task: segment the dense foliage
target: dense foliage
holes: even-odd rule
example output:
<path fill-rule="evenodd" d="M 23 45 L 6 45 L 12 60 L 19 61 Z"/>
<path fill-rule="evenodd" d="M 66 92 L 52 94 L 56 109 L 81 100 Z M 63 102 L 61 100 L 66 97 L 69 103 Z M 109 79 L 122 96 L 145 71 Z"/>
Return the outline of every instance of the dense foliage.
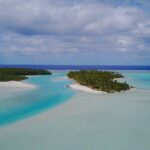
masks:
<path fill-rule="evenodd" d="M 27 79 L 28 77 L 25 76 L 27 75 L 49 75 L 52 73 L 46 70 L 37 69 L 33 69 L 17 68 L 0 68 L 0 81 L 9 81 L 13 80 L 18 81 Z"/>
<path fill-rule="evenodd" d="M 82 70 L 80 71 L 71 71 L 68 73 L 68 77 L 73 79 L 79 83 L 79 84 L 87 86 L 92 88 L 95 89 L 107 92 L 115 92 L 115 91 L 119 92 L 123 90 L 129 90 L 130 88 L 130 87 L 126 82 L 124 83 L 120 83 L 115 79 L 124 77 L 120 73 L 107 71 L 88 70 Z"/>

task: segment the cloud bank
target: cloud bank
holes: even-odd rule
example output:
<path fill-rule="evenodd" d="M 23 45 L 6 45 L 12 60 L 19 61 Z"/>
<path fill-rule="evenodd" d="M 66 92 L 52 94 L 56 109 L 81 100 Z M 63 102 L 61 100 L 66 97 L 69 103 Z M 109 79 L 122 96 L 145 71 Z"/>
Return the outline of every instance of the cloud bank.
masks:
<path fill-rule="evenodd" d="M 150 21 L 149 12 L 146 6 L 150 6 L 148 1 L 130 1 L 126 0 L 125 2 L 110 0 L 105 1 L 101 0 L 88 1 L 80 0 L 73 1 L 65 0 L 61 1 L 41 0 L 0 0 L 0 63 L 32 63 L 41 64 L 39 63 L 48 64 L 146 64 L 150 63 Z"/>

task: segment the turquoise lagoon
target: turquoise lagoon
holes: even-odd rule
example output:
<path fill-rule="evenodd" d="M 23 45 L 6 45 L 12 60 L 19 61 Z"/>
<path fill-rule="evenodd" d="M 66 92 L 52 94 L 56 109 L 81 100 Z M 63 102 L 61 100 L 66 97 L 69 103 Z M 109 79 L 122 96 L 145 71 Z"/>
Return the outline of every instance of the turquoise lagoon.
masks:
<path fill-rule="evenodd" d="M 58 72 L 50 76 L 43 76 L 31 77 L 27 82 L 35 84 L 39 86 L 39 89 L 31 91 L 21 92 L 15 95 L 11 98 L 7 97 L 5 102 L 1 100 L 0 113 L 4 116 L 3 120 L 8 120 L 9 109 L 12 113 L 11 116 L 13 123 L 7 121 L 3 121 L 6 125 L 0 127 L 0 150 L 50 150 L 48 149 L 55 150 L 150 150 L 150 83 L 150 71 L 121 71 L 125 76 L 125 80 L 135 87 L 137 87 L 135 90 L 126 92 L 107 94 L 92 94 L 81 92 L 76 92 L 68 88 L 63 87 L 71 82 L 66 77 L 66 72 Z M 12 112 L 16 109 L 16 112 Z"/>
<path fill-rule="evenodd" d="M 124 73 L 125 78 L 129 84 L 135 86 L 137 88 L 146 89 L 150 89 L 150 71 L 122 71 L 123 75 Z"/>
<path fill-rule="evenodd" d="M 73 96 L 74 93 L 75 92 L 68 88 L 64 87 L 72 82 L 73 81 L 67 80 L 65 72 L 54 72 L 52 76 L 47 75 L 43 76 L 30 76 L 25 82 L 33 84 L 37 86 L 37 89 L 34 89 L 30 91 L 24 91 L 16 92 L 15 94 L 15 91 L 11 93 L 8 91 L 3 91 L 2 95 L 0 98 L 0 125 L 2 125 L 10 123 L 32 115 L 36 113 L 38 113 L 47 109 L 50 108 L 54 107 L 64 102 Z"/>
<path fill-rule="evenodd" d="M 52 73 L 54 74 L 50 76 L 44 75 L 46 76 L 29 76 L 29 78 L 25 82 L 33 84 L 37 86 L 37 89 L 36 89 L 29 91 L 25 91 L 15 92 L 11 93 L 7 91 L 3 91 L 3 93 L 0 93 L 1 94 L 0 101 L 0 125 L 4 125 L 30 116 L 50 108 L 52 108 L 70 99 L 75 93 L 76 92 L 69 88 L 65 88 L 67 85 L 72 83 L 72 81 L 67 79 L 67 75 L 66 77 L 67 72 L 65 71 L 57 71 Z M 142 89 L 149 90 L 150 88 L 150 72 L 148 71 L 120 71 L 125 77 L 124 81 L 126 81 L 131 85 L 137 88 Z"/>

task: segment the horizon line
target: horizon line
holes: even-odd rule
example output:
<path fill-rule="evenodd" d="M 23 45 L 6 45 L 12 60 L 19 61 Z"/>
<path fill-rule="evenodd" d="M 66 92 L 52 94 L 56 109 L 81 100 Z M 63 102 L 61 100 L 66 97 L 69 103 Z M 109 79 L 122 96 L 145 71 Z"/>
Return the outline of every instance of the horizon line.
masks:
<path fill-rule="evenodd" d="M 82 64 L 84 65 L 76 64 L 78 65 L 72 64 L 74 65 L 68 64 L 62 64 L 64 65 L 60 64 L 0 64 L 0 66 L 10 65 L 11 66 L 15 66 L 13 65 L 17 66 L 15 65 L 20 66 L 25 66 L 23 65 L 33 66 L 149 66 L 150 68 L 150 64 L 148 65 L 141 65 L 143 64 L 139 65 L 112 65 L 98 64 L 91 64 L 93 65 L 87 64 L 89 65 L 85 64 L 86 65 Z"/>

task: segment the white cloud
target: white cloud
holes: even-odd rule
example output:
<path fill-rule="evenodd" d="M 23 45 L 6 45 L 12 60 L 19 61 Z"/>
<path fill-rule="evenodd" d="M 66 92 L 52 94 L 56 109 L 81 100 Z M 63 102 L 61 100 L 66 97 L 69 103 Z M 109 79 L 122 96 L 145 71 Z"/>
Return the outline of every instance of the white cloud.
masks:
<path fill-rule="evenodd" d="M 1 55 L 7 54 L 12 55 L 18 54 L 27 55 L 45 55 L 70 53 L 95 52 L 108 52 L 112 53 L 117 51 L 122 52 L 127 52 L 136 53 L 140 51 L 144 51 L 143 55 L 149 53 L 149 49 L 146 47 L 150 46 L 148 40 L 150 36 L 150 20 L 148 12 L 144 12 L 141 8 L 141 11 L 138 7 L 130 5 L 115 6 L 108 3 L 100 3 L 96 1 L 92 2 L 75 1 L 73 2 L 64 1 L 62 2 L 46 0 L 45 1 L 39 0 L 32 0 L 28 1 L 20 0 L 0 0 L 0 51 Z"/>

